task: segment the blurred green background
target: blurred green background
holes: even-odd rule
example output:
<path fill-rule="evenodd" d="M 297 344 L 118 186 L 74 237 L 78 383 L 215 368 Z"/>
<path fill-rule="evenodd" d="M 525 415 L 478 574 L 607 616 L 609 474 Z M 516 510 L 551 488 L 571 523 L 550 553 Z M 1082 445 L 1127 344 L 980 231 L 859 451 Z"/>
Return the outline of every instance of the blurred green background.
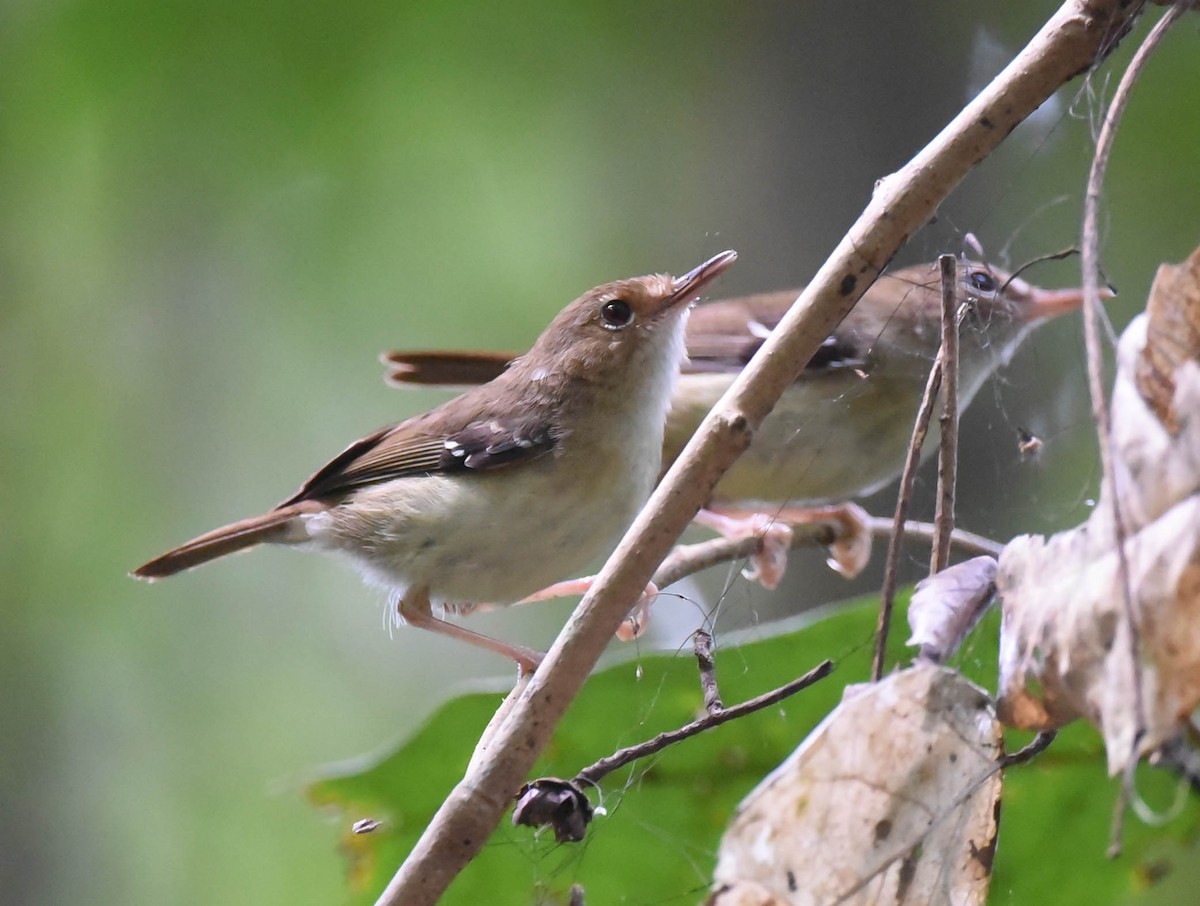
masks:
<path fill-rule="evenodd" d="M 874 180 L 904 164 L 1036 30 L 1052 4 L 632 2 L 558 4 L 91 2 L 0 2 L 0 517 L 0 900 L 6 903 L 329 903 L 340 899 L 343 881 L 334 825 L 305 805 L 298 791 L 314 765 L 378 749 L 476 677 L 506 675 L 508 667 L 443 640 L 383 628 L 383 598 L 339 564 L 286 551 L 259 551 L 151 588 L 127 579 L 127 569 L 200 531 L 271 506 L 353 437 L 431 406 L 440 396 L 385 389 L 374 357 L 389 346 L 522 348 L 567 300 L 600 281 L 658 270 L 680 271 L 729 246 L 742 253 L 720 294 L 802 284 L 868 200 Z M 1077 317 L 1043 329 L 971 410 L 964 429 L 960 523 L 996 536 L 1061 528 L 1083 519 L 1097 482 Z M 1186 19 L 1138 87 L 1113 160 L 1104 217 L 1104 266 L 1123 296 L 1110 308 L 1118 328 L 1139 309 L 1158 261 L 1183 259 L 1200 239 L 1196 23 Z M 1011 266 L 1075 243 L 1092 132 L 1109 71 L 1065 89 L 966 182 L 897 260 L 905 264 L 964 249 L 972 231 L 994 261 Z M 815 601 L 869 590 L 877 574 L 852 585 L 826 576 L 817 555 L 795 559 L 789 586 L 768 597 L 735 582 L 723 606 L 731 623 L 753 623 Z M 534 644 L 549 642 L 567 605 L 481 617 L 475 626 Z M 1075 262 L 1042 266 L 1028 276 L 1048 286 L 1078 281 Z M 1016 455 L 1019 427 L 1047 442 L 1034 463 Z M 664 645 L 679 643 L 666 602 Z M 724 574 L 695 591 L 711 598 Z"/>

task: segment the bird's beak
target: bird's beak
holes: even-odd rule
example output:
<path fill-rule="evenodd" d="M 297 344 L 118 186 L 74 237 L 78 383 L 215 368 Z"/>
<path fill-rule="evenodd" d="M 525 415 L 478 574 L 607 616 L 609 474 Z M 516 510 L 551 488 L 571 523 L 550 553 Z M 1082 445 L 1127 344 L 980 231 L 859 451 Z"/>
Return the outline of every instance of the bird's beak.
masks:
<path fill-rule="evenodd" d="M 1084 300 L 1084 292 L 1083 288 L 1045 289 L 1030 285 L 1023 310 L 1026 320 L 1031 321 L 1056 317 L 1081 307 Z M 1102 286 L 1099 291 L 1100 300 L 1105 301 L 1115 297 L 1115 292 Z"/>
<path fill-rule="evenodd" d="M 671 308 L 693 301 L 701 289 L 721 274 L 737 260 L 737 251 L 727 250 L 713 257 L 682 276 L 673 279 L 672 292 L 664 299 L 661 311 L 664 312 Z"/>

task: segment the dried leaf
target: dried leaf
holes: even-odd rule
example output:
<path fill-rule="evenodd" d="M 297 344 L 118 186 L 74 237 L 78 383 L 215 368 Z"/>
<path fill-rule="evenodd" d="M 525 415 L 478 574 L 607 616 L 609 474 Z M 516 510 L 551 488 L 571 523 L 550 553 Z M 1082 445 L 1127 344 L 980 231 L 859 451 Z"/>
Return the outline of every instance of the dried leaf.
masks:
<path fill-rule="evenodd" d="M 1174 735 L 1182 721 L 1200 701 L 1200 541 L 1200 499 L 1193 496 L 1129 539 L 1127 553 L 1141 633 L 1141 654 L 1135 679 L 1117 557 L 1110 540 L 1095 542 L 1086 527 L 1049 538 L 1027 537 L 1013 540 L 1002 556 L 998 581 L 1004 609 L 1001 649 L 1001 718 L 1011 725 L 1032 729 L 1052 729 L 1083 715 L 1094 722 L 1104 734 L 1112 774 Z M 1146 734 L 1135 752 L 1139 728 Z M 1144 708 L 1136 699 L 1140 687 Z"/>
<path fill-rule="evenodd" d="M 922 663 L 875 684 L 848 688 L 841 704 L 800 747 L 745 799 L 720 845 L 712 904 L 884 904 L 888 903 L 969 904 L 985 903 L 997 830 L 1000 784 L 997 760 L 1002 752 L 1000 730 L 987 695 L 952 670 Z"/>
<path fill-rule="evenodd" d="M 943 662 L 958 646 L 990 605 L 995 595 L 996 558 L 989 556 L 980 556 L 949 567 L 918 583 L 912 596 L 908 611 L 908 620 L 912 634 L 907 644 L 920 647 L 921 656 L 937 663 Z"/>
<path fill-rule="evenodd" d="M 593 816 L 593 809 L 585 794 L 574 782 L 551 777 L 543 777 L 524 785 L 518 793 L 512 816 L 512 824 L 536 827 L 549 826 L 553 828 L 557 842 L 578 842 L 583 840 Z"/>
<path fill-rule="evenodd" d="M 997 584 L 1003 603 L 1000 715 L 1008 724 L 1035 729 L 1052 729 L 1083 715 L 1098 726 L 1105 737 L 1110 772 L 1116 773 L 1175 735 L 1186 716 L 1200 704 L 1200 460 L 1200 341 L 1200 250 L 1184 266 L 1160 269 L 1149 314 L 1134 319 L 1121 338 L 1112 404 L 1112 449 L 1117 501 L 1126 540 L 1127 586 L 1119 569 L 1113 501 L 1104 494 L 1086 524 L 1051 537 L 1025 536 L 1013 540 L 1001 555 Z M 1127 613 L 1134 613 L 1138 646 L 1135 659 Z"/>
<path fill-rule="evenodd" d="M 1145 346 L 1136 368 L 1136 384 L 1144 399 L 1173 436 L 1179 429 L 1179 413 L 1173 405 L 1176 369 L 1184 362 L 1200 355 L 1200 248 L 1187 261 L 1179 265 L 1164 264 L 1159 267 L 1147 305 L 1149 321 Z"/>

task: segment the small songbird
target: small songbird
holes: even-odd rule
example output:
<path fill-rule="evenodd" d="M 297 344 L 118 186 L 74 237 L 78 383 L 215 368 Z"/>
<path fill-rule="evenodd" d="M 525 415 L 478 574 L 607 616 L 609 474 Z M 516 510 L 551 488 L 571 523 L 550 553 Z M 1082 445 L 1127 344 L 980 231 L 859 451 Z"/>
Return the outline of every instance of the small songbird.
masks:
<path fill-rule="evenodd" d="M 435 409 L 358 440 L 311 476 L 297 493 L 266 514 L 218 528 L 169 551 L 132 571 L 134 577 L 151 581 L 264 542 L 347 554 L 369 581 L 396 591 L 399 615 L 408 623 L 464 640 L 514 659 L 523 670 L 536 669 L 539 653 L 487 637 L 433 615 L 432 601 L 452 612 L 481 603 L 511 602 L 580 570 L 613 547 L 649 495 L 659 474 L 664 422 L 684 351 L 684 332 L 689 308 L 699 291 L 735 262 L 736 252 L 725 251 L 681 277 L 654 275 L 612 282 L 592 289 L 564 308 L 519 363 Z"/>
<path fill-rule="evenodd" d="M 753 442 L 720 481 L 698 521 L 732 537 L 760 533 L 767 547 L 756 563 L 757 578 L 770 588 L 780 579 L 790 538 L 785 524 L 820 519 L 840 521 L 843 539 L 833 547 L 831 565 L 850 576 L 863 569 L 870 552 L 870 536 L 860 507 L 811 508 L 867 495 L 885 486 L 899 474 L 928 372 L 940 344 L 941 293 L 937 264 L 921 264 L 880 276 L 816 353 L 755 434 Z M 786 312 L 800 290 L 786 290 L 703 304 L 694 311 L 686 332 L 688 357 L 668 413 L 663 455 L 664 468 L 674 461 L 696 428 Z M 1035 325 L 1081 305 L 1081 289 L 1047 290 L 977 262 L 962 262 L 959 268 L 958 302 L 967 307 L 959 347 L 959 407 L 964 410 L 993 371 L 1007 362 Z M 461 385 L 491 379 L 514 359 L 508 354 L 480 352 L 396 352 L 384 354 L 391 384 Z"/>

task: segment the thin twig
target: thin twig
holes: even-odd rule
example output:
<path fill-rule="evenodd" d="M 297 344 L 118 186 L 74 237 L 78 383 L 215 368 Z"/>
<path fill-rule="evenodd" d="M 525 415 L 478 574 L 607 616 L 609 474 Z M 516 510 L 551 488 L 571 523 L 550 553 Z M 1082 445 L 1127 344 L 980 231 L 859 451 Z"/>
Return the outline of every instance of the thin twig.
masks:
<path fill-rule="evenodd" d="M 693 639 L 694 651 L 698 662 L 705 709 L 709 715 L 721 711 L 724 707 L 719 692 L 715 675 L 715 664 L 712 651 L 713 640 L 711 634 L 701 628 L 694 633 Z"/>
<path fill-rule="evenodd" d="M 761 537 L 746 537 L 732 540 L 721 537 L 700 542 L 675 546 L 651 579 L 661 589 L 717 565 L 750 557 L 762 551 Z M 839 539 L 839 531 L 845 528 L 840 523 L 830 522 L 787 523 L 793 530 L 791 550 L 814 546 L 828 546 Z M 965 554 L 998 556 L 1004 547 L 1002 543 L 978 534 L 955 528 L 950 537 L 951 548 Z M 905 539 L 932 543 L 936 532 L 934 524 L 929 522 L 907 521 L 904 530 Z M 893 519 L 870 516 L 866 523 L 872 536 L 876 538 L 890 537 L 893 529 Z"/>
<path fill-rule="evenodd" d="M 965 554 L 999 556 L 1004 548 L 1005 544 L 975 533 L 956 528 L 951 535 L 951 544 L 953 548 Z M 907 539 L 924 541 L 931 544 L 937 530 L 934 524 L 929 522 L 907 521 L 904 532 Z M 893 530 L 893 520 L 881 517 L 869 517 L 868 526 L 873 537 L 880 538 L 890 537 Z"/>
<path fill-rule="evenodd" d="M 595 784 L 608 774 L 635 760 L 657 753 L 668 746 L 725 723 L 770 706 L 814 684 L 830 674 L 834 666 L 832 661 L 826 660 L 799 678 L 765 694 L 734 706 L 716 711 L 678 729 L 664 732 L 645 742 L 622 749 L 596 762 L 578 773 L 574 779 L 577 784 Z"/>
<path fill-rule="evenodd" d="M 704 570 L 730 561 L 748 558 L 762 551 L 762 537 L 749 537 L 732 540 L 721 537 L 701 542 L 676 546 L 654 574 L 652 580 L 658 588 L 663 588 Z M 831 543 L 832 527 L 822 523 L 814 523 L 796 527 L 792 541 L 792 549 Z"/>
<path fill-rule="evenodd" d="M 954 524 L 954 508 L 956 489 L 958 426 L 958 368 L 957 265 L 953 255 L 940 255 L 939 260 L 942 296 L 940 361 L 942 365 L 942 393 L 943 405 L 940 420 L 941 431 L 938 460 L 937 497 L 934 521 L 936 532 L 931 554 L 930 575 L 939 572 L 949 564 L 950 540 Z"/>
<path fill-rule="evenodd" d="M 872 681 L 877 681 L 882 677 L 887 642 L 897 583 L 897 573 L 905 525 L 921 450 L 927 435 L 928 427 L 940 388 L 942 376 L 942 360 L 940 354 L 930 371 L 922 400 L 914 425 L 901 477 L 895 513 L 888 545 L 871 673 Z"/>
<path fill-rule="evenodd" d="M 1190 743 L 1185 732 L 1166 741 L 1155 754 L 1153 763 L 1174 773 L 1186 781 L 1194 792 L 1200 792 L 1200 753 Z"/>
<path fill-rule="evenodd" d="M 1057 736 L 1057 731 L 1051 730 L 1040 732 L 1025 746 L 1016 752 L 1004 755 L 1000 760 L 1000 766 L 1004 769 L 1026 763 L 1047 749 Z"/>
<path fill-rule="evenodd" d="M 706 418 L 657 488 L 572 616 L 493 741 L 489 758 L 472 770 L 452 790 L 378 900 L 380 906 L 431 906 L 483 847 L 611 638 L 657 567 L 780 396 L 901 245 L 930 218 L 949 193 L 1028 115 L 1041 106 L 1058 88 L 1105 57 L 1136 18 L 1142 6 L 1118 0 L 1069 0 L 1048 20 L 1024 50 L 900 171 L 879 181 L 869 204 L 765 343 Z"/>
<path fill-rule="evenodd" d="M 1139 662 L 1140 626 L 1125 543 L 1127 534 L 1115 479 L 1113 442 L 1104 375 L 1104 357 L 1100 338 L 1099 241 L 1098 218 L 1103 186 L 1116 133 L 1134 85 L 1150 57 L 1169 29 L 1182 15 L 1189 4 L 1178 1 L 1154 26 L 1134 55 L 1117 86 L 1100 128 L 1086 190 L 1082 231 L 1081 262 L 1084 294 L 1084 320 L 1088 383 L 1092 409 L 1097 426 L 1102 472 L 1102 497 L 1111 507 L 1124 614 L 1129 634 L 1129 660 L 1136 713 L 1136 728 L 1132 743 L 1131 762 L 1136 764 L 1137 750 L 1146 730 L 1145 707 Z M 1110 852 L 1119 852 L 1124 810 L 1130 798 L 1130 789 L 1125 789 L 1121 796 L 1113 823 Z M 1126 773 L 1126 784 L 1132 784 L 1132 774 Z"/>
<path fill-rule="evenodd" d="M 1130 760 L 1123 774 L 1122 782 L 1117 789 L 1117 795 L 1110 824 L 1109 844 L 1105 856 L 1110 859 L 1115 859 L 1120 856 L 1123 848 L 1123 832 L 1125 819 L 1133 793 L 1133 774 L 1137 764 L 1136 760 Z"/>

